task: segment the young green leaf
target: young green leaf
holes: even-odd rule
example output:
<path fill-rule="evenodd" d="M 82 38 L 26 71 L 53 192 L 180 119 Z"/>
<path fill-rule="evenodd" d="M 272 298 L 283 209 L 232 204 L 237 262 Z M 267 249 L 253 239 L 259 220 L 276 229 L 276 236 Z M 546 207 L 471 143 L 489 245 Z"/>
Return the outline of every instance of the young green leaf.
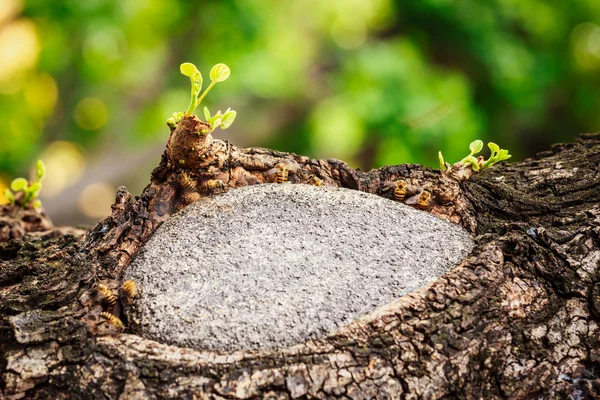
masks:
<path fill-rule="evenodd" d="M 490 142 L 488 145 L 492 153 L 488 160 L 482 165 L 482 169 L 490 167 L 499 162 L 510 158 L 511 156 L 506 149 L 500 149 L 498 145 Z"/>
<path fill-rule="evenodd" d="M 480 167 L 479 168 L 478 160 L 473 156 L 468 156 L 462 161 L 466 164 L 470 164 L 473 171 L 479 171 Z"/>
<path fill-rule="evenodd" d="M 12 182 L 10 186 L 13 191 L 15 192 L 23 190 L 26 190 L 28 186 L 28 183 L 26 179 L 22 178 L 17 178 L 12 181 Z"/>
<path fill-rule="evenodd" d="M 221 120 L 221 129 L 225 129 L 229 128 L 234 121 L 236 117 L 236 112 L 232 110 L 227 110 Z"/>
<path fill-rule="evenodd" d="M 508 150 L 503 149 L 498 152 L 497 157 L 498 162 L 505 160 L 510 158 L 511 156 L 512 155 L 508 154 Z"/>
<path fill-rule="evenodd" d="M 212 122 L 222 118 L 223 116 L 222 112 L 219 109 L 216 114 L 210 117 L 207 121 L 209 124 L 212 123 Z"/>
<path fill-rule="evenodd" d="M 15 198 L 13 194 L 9 188 L 6 188 L 4 192 L 4 194 L 10 205 L 15 203 Z"/>
<path fill-rule="evenodd" d="M 210 123 L 210 128 L 211 132 L 215 130 L 216 128 L 220 126 L 222 121 L 221 116 L 215 116 L 217 117 L 213 117 Z"/>
<path fill-rule="evenodd" d="M 204 115 L 207 122 L 211 119 L 211 115 L 209 110 L 205 105 L 204 110 Z"/>
<path fill-rule="evenodd" d="M 40 182 L 45 178 L 46 174 L 46 169 L 44 164 L 42 160 L 40 159 L 38 159 L 36 163 L 36 179 L 39 183 Z"/>
<path fill-rule="evenodd" d="M 498 145 L 492 142 L 489 142 L 488 145 L 492 153 L 492 155 L 498 152 L 499 152 L 500 148 Z"/>
<path fill-rule="evenodd" d="M 469 148 L 471 152 L 470 156 L 471 155 L 474 155 L 479 153 L 482 150 L 483 146 L 483 141 L 479 140 L 475 140 L 470 144 Z"/>
<path fill-rule="evenodd" d="M 32 183 L 32 185 L 25 189 L 24 192 L 23 205 L 26 205 L 37 198 L 41 189 L 41 183 L 36 181 Z"/>
<path fill-rule="evenodd" d="M 33 182 L 28 188 L 27 191 L 28 191 L 35 194 L 37 197 L 37 195 L 41 189 L 42 186 L 40 182 L 39 181 L 35 181 L 37 182 Z"/>
<path fill-rule="evenodd" d="M 230 75 L 230 68 L 226 65 L 222 63 L 216 65 L 211 69 L 210 74 L 210 79 L 214 82 L 222 82 L 226 80 L 227 80 Z"/>
<path fill-rule="evenodd" d="M 446 171 L 446 167 L 444 159 L 441 151 L 438 152 L 438 157 L 440 165 L 441 172 L 442 171 Z"/>
<path fill-rule="evenodd" d="M 34 209 L 38 209 L 42 207 L 42 204 L 40 200 L 39 199 L 35 200 L 32 204 L 32 206 Z"/>
<path fill-rule="evenodd" d="M 211 83 L 210 84 L 199 97 L 195 104 L 194 108 L 198 106 L 211 89 L 216 83 L 225 81 L 230 75 L 230 70 L 228 66 L 224 64 L 216 64 L 211 70 L 209 75 L 211 79 Z"/>
<path fill-rule="evenodd" d="M 200 73 L 196 66 L 192 63 L 186 62 L 187 63 L 182 63 L 180 66 L 180 72 L 184 75 L 188 77 L 193 80 L 197 73 Z"/>

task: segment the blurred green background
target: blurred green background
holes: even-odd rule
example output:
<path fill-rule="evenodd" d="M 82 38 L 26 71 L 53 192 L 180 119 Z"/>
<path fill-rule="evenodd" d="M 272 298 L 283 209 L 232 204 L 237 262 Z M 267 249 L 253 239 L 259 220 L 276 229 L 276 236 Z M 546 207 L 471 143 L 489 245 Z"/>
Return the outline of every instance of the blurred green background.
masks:
<path fill-rule="evenodd" d="M 164 121 L 175 111 L 185 111 L 189 101 L 189 79 L 179 74 L 180 62 L 195 62 L 207 80 L 210 68 L 221 61 L 232 68 L 230 80 L 215 87 L 205 101 L 211 110 L 234 108 L 239 114 L 230 130 L 216 132 L 216 137 L 227 139 L 240 146 L 261 146 L 323 158 L 337 158 L 363 169 L 402 163 L 418 163 L 437 167 L 437 151 L 442 149 L 447 161 L 454 162 L 468 153 L 468 144 L 475 139 L 493 141 L 510 150 L 515 161 L 530 156 L 554 143 L 573 140 L 579 133 L 600 130 L 600 0 L 557 1 L 525 0 L 294 0 L 231 0 L 218 2 L 171 0 L 0 0 L 0 193 L 13 177 L 27 175 L 36 158 L 41 157 L 49 170 L 41 195 L 49 215 L 59 224 L 92 223 L 108 213 L 117 187 L 124 184 L 137 195 L 149 181 L 149 172 L 158 162 L 169 133 Z"/>

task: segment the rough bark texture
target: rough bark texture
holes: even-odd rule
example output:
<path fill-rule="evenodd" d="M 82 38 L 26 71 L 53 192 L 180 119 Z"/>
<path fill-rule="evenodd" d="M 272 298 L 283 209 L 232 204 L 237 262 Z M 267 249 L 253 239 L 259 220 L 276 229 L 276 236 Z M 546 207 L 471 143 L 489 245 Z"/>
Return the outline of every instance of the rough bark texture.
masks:
<path fill-rule="evenodd" d="M 25 233 L 44 232 L 54 228 L 52 223 L 43 211 L 37 211 L 33 209 L 24 209 L 3 204 L 0 208 L 0 242 L 7 241 L 11 239 L 22 237 Z"/>
<path fill-rule="evenodd" d="M 598 323 L 600 315 L 600 135 L 584 135 L 577 143 L 557 146 L 533 160 L 498 166 L 461 181 L 457 174 L 444 174 L 414 165 L 389 166 L 368 172 L 356 171 L 337 159 L 325 161 L 263 149 L 244 149 L 181 129 L 172 132 L 169 143 L 188 143 L 188 152 L 176 149 L 188 159 L 173 164 L 169 149 L 142 195 L 135 199 L 124 189 L 119 190 L 112 214 L 84 236 L 76 231 L 53 230 L 0 242 L 0 398 L 187 398 L 191 399 L 302 398 L 486 398 L 600 398 L 600 343 Z M 228 353 L 176 348 L 119 331 L 99 318 L 101 310 L 121 315 L 127 326 L 128 302 L 122 299 L 109 308 L 93 287 L 101 281 L 116 291 L 131 260 L 160 224 L 188 203 L 213 191 L 283 179 L 284 168 L 291 183 L 322 183 L 374 193 L 392 199 L 396 179 L 408 181 L 406 201 L 413 204 L 423 187 L 433 194 L 427 211 L 463 226 L 475 236 L 476 248 L 461 265 L 428 287 L 401 298 L 347 326 L 324 339 L 270 351 L 239 351 Z"/>

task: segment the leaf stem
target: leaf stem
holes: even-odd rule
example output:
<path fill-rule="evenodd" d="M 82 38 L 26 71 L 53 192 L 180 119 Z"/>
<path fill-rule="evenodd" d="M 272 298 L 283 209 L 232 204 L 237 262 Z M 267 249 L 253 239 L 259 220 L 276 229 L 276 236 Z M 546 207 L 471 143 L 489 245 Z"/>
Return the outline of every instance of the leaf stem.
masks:
<path fill-rule="evenodd" d="M 194 105 L 194 109 L 198 106 L 206 95 L 210 90 L 217 82 L 218 81 L 211 81 L 211 83 L 205 90 L 195 103 Z"/>
<path fill-rule="evenodd" d="M 196 100 L 195 97 L 196 97 L 194 91 L 194 83 L 192 79 L 191 90 L 191 99 L 190 104 L 188 108 L 185 113 L 186 117 L 187 116 L 191 115 L 194 111 L 196 107 L 195 100 Z"/>

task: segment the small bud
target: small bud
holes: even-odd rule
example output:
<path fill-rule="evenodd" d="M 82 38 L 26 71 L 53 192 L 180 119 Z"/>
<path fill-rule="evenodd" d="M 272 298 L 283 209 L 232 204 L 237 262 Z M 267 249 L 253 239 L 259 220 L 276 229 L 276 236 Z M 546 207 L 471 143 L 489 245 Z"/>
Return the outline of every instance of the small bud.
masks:
<path fill-rule="evenodd" d="M 45 178 L 46 174 L 46 169 L 44 164 L 41 159 L 38 159 L 36 163 L 36 177 L 37 181 L 41 181 Z"/>
<path fill-rule="evenodd" d="M 15 198 L 13 194 L 9 188 L 6 188 L 4 192 L 4 194 L 10 205 L 15 203 Z"/>
<path fill-rule="evenodd" d="M 10 186 L 12 190 L 16 192 L 19 191 L 24 190 L 28 187 L 28 183 L 26 179 L 22 178 L 17 178 L 12 181 L 12 182 Z"/>

